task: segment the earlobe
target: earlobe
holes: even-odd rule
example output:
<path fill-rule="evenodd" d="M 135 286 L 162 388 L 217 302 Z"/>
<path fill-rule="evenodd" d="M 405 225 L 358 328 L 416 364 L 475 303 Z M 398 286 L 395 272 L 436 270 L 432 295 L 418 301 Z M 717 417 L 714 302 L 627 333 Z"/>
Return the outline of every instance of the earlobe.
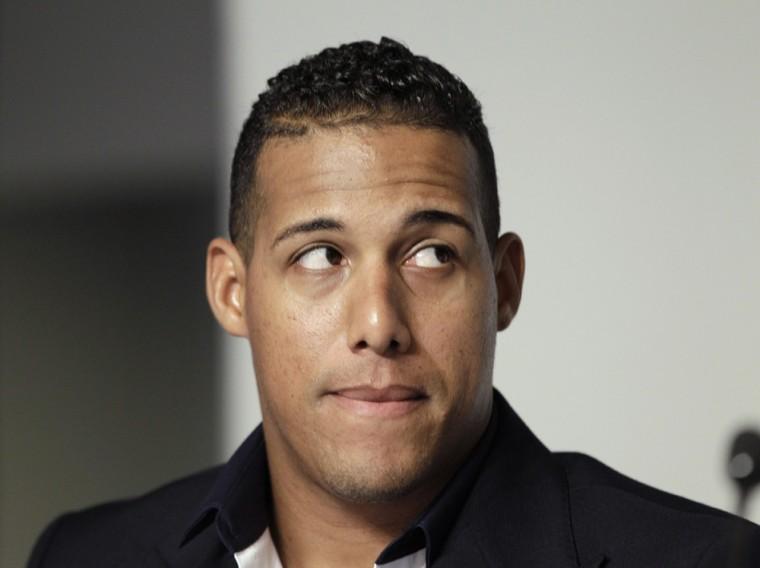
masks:
<path fill-rule="evenodd" d="M 246 267 L 238 250 L 230 241 L 222 238 L 214 238 L 207 248 L 206 271 L 206 290 L 208 302 L 215 317 L 222 327 L 229 333 L 236 336 L 248 336 L 244 310 L 245 298 L 244 299 Z"/>
<path fill-rule="evenodd" d="M 522 240 L 515 233 L 506 233 L 498 239 L 494 253 L 494 270 L 498 294 L 498 327 L 499 331 L 508 327 L 518 310 L 520 303 L 525 267 L 525 258 Z"/>

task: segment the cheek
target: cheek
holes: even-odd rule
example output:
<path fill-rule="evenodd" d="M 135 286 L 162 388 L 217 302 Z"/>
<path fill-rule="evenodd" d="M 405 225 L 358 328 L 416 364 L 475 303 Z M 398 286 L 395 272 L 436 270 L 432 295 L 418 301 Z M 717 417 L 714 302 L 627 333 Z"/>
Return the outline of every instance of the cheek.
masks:
<path fill-rule="evenodd" d="M 471 366 L 469 362 L 477 362 L 489 344 L 489 340 L 494 334 L 489 330 L 494 326 L 488 321 L 494 319 L 488 314 L 479 313 L 476 306 L 473 310 L 449 311 L 444 318 L 428 319 L 425 324 L 427 337 L 420 340 L 428 345 L 427 351 L 436 356 L 449 361 L 449 366 L 464 365 Z M 451 324 L 456 321 L 456 325 Z"/>
<path fill-rule="evenodd" d="M 308 394 L 307 384 L 319 375 L 319 358 L 314 354 L 325 353 L 334 334 L 336 312 L 328 307 L 306 303 L 279 287 L 265 294 L 260 286 L 255 294 L 250 294 L 246 314 L 250 334 L 249 338 L 257 380 L 270 399 L 295 398 Z"/>
<path fill-rule="evenodd" d="M 495 339 L 497 323 L 495 295 L 486 286 L 477 287 L 473 286 L 468 289 L 464 287 L 451 301 L 433 306 L 420 312 L 416 318 L 416 336 L 423 349 L 449 378 L 449 387 L 458 391 L 477 389 L 480 382 L 490 378 L 490 363 L 495 346 Z"/>

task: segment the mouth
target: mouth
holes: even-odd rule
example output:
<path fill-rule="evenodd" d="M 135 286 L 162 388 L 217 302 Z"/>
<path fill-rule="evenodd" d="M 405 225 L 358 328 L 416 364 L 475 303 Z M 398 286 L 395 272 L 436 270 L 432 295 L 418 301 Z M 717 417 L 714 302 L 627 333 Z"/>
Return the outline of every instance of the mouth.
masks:
<path fill-rule="evenodd" d="M 388 418 L 404 416 L 416 410 L 428 400 L 428 395 L 420 389 L 398 385 L 393 385 L 383 388 L 376 388 L 365 386 L 351 387 L 338 390 L 327 393 L 328 398 L 344 409 L 359 416 Z"/>

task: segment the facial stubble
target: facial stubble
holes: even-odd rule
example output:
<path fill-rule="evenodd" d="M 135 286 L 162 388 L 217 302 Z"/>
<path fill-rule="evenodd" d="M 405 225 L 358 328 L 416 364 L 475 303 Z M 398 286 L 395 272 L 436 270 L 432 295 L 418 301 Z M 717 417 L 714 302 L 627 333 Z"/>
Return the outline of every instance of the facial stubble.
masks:
<path fill-rule="evenodd" d="M 357 504 L 390 503 L 408 496 L 423 486 L 428 486 L 434 476 L 433 466 L 437 449 L 432 440 L 409 441 L 410 447 L 402 452 L 387 451 L 378 456 L 358 456 L 351 452 L 322 449 L 316 457 L 316 476 L 320 481 L 323 489 L 338 499 Z"/>

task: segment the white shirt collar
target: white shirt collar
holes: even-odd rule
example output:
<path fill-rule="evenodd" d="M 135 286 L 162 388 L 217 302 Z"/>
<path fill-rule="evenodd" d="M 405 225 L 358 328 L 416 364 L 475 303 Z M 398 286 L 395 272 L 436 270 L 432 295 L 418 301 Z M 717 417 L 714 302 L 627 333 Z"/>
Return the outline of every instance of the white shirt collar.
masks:
<path fill-rule="evenodd" d="M 280 559 L 271 537 L 268 527 L 252 545 L 234 554 L 235 559 L 239 568 L 283 568 Z M 372 568 L 425 568 L 426 558 L 426 549 L 424 548 L 411 554 L 387 563 L 379 565 L 375 564 Z"/>

